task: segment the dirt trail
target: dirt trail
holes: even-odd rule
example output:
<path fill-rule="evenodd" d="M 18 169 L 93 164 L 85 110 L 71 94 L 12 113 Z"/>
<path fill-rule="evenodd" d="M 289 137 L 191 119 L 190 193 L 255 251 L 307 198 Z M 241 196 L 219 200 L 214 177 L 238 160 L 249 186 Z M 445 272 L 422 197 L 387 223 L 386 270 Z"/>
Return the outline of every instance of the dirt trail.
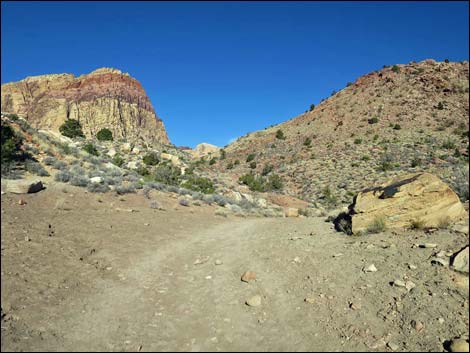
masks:
<path fill-rule="evenodd" d="M 45 194 L 28 197 L 28 207 L 18 210 L 15 197 L 2 197 L 2 211 L 9 221 L 6 225 L 2 222 L 2 309 L 7 315 L 2 320 L 2 350 L 131 351 L 362 351 L 385 351 L 390 344 L 396 350 L 421 351 L 443 351 L 444 341 L 468 333 L 468 278 L 443 267 L 431 266 L 429 258 L 437 250 L 455 250 L 468 243 L 468 237 L 449 231 L 440 231 L 427 236 L 424 232 L 386 233 L 356 238 L 337 233 L 321 218 L 284 219 L 221 217 L 213 216 L 213 209 L 173 210 L 158 212 L 140 204 L 131 196 L 119 204 L 121 208 L 133 206 L 137 212 L 116 212 L 113 198 L 91 203 L 92 195 L 75 195 L 68 211 L 59 213 L 46 206 L 57 199 L 48 200 Z M 394 279 L 410 279 L 417 285 L 411 292 L 390 285 Z M 54 219 L 55 237 L 40 235 L 39 229 L 45 229 L 49 219 Z M 240 275 L 248 270 L 257 272 L 257 280 L 251 283 L 241 282 Z M 253 295 L 262 295 L 260 307 L 249 307 L 244 302 Z M 413 248 L 413 243 L 436 242 L 438 249 Z M 37 229 L 30 242 L 23 241 L 24 229 Z M 363 273 L 362 268 L 372 263 L 379 269 L 376 273 Z M 417 332 L 411 325 L 412 320 L 423 322 L 426 328 Z M 409 264 L 417 265 L 417 269 L 409 270 Z"/>

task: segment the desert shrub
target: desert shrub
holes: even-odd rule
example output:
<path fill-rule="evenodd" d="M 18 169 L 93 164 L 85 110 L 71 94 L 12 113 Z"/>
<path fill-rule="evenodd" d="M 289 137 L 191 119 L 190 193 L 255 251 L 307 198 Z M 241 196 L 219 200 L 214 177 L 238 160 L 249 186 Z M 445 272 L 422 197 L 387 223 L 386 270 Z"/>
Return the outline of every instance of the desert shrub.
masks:
<path fill-rule="evenodd" d="M 399 124 L 395 124 L 393 127 L 394 130 L 401 130 L 401 126 Z"/>
<path fill-rule="evenodd" d="M 156 152 L 148 152 L 143 158 L 143 162 L 147 165 L 152 165 L 150 166 L 157 165 L 160 161 Z"/>
<path fill-rule="evenodd" d="M 251 191 L 256 191 L 263 192 L 264 190 L 264 186 L 263 179 L 259 177 L 255 177 L 254 175 L 250 173 L 251 174 L 246 174 L 240 177 L 239 180 L 242 183 L 248 186 Z"/>
<path fill-rule="evenodd" d="M 279 139 L 284 140 L 285 138 L 283 131 L 280 129 L 279 128 L 276 132 L 276 138 Z"/>
<path fill-rule="evenodd" d="M 240 162 L 238 159 L 234 161 L 234 166 L 237 165 L 241 164 L 240 163 Z"/>
<path fill-rule="evenodd" d="M 113 141 L 113 136 L 111 130 L 107 128 L 104 128 L 99 131 L 98 132 L 96 136 L 99 141 Z"/>
<path fill-rule="evenodd" d="M 55 164 L 57 160 L 57 159 L 51 156 L 48 156 L 43 159 L 44 164 L 50 166 Z"/>
<path fill-rule="evenodd" d="M 455 149 L 455 144 L 452 140 L 448 139 L 449 140 L 444 141 L 442 145 L 442 148 L 447 149 Z"/>
<path fill-rule="evenodd" d="M 378 123 L 378 119 L 377 117 L 373 117 L 373 118 L 368 119 L 368 123 L 370 124 L 374 124 Z"/>
<path fill-rule="evenodd" d="M 450 224 L 451 224 L 451 220 L 449 216 L 444 216 L 440 218 L 439 219 L 437 223 L 437 227 L 440 229 L 445 229 L 449 228 Z"/>
<path fill-rule="evenodd" d="M 183 187 L 188 189 L 206 194 L 213 193 L 215 190 L 214 186 L 211 180 L 207 178 L 201 177 L 192 177 L 185 181 L 182 185 Z"/>
<path fill-rule="evenodd" d="M 96 148 L 92 143 L 88 143 L 83 146 L 83 150 L 90 154 L 90 155 L 99 156 L 99 153 Z"/>
<path fill-rule="evenodd" d="M 164 184 L 156 182 L 148 182 L 147 184 L 146 182 L 146 187 L 157 190 L 164 191 L 167 189 L 167 186 Z"/>
<path fill-rule="evenodd" d="M 337 197 L 334 195 L 329 186 L 327 186 L 322 190 L 323 198 L 325 201 L 329 206 L 333 206 L 337 204 Z"/>
<path fill-rule="evenodd" d="M 108 191 L 109 191 L 109 187 L 107 184 L 95 183 L 90 183 L 87 188 L 87 189 L 89 192 L 98 193 L 104 193 Z"/>
<path fill-rule="evenodd" d="M 217 162 L 217 158 L 215 157 L 214 157 L 209 161 L 209 165 L 213 165 Z"/>
<path fill-rule="evenodd" d="M 21 146 L 22 140 L 14 131 L 10 126 L 6 124 L 2 121 L 1 128 L 1 161 L 2 165 L 4 164 L 8 164 L 17 159 L 21 159 L 22 155 Z"/>
<path fill-rule="evenodd" d="M 437 106 L 438 111 L 439 110 L 443 110 L 445 107 L 444 103 L 443 102 L 439 102 Z"/>
<path fill-rule="evenodd" d="M 385 231 L 386 229 L 386 222 L 385 217 L 377 216 L 368 227 L 367 230 L 367 232 L 371 234 L 375 233 L 379 233 Z"/>
<path fill-rule="evenodd" d="M 370 160 L 370 156 L 366 155 L 365 155 L 361 157 L 361 160 L 364 161 L 369 161 Z"/>
<path fill-rule="evenodd" d="M 68 167 L 67 163 L 63 161 L 58 160 L 53 164 L 53 168 L 59 170 L 66 170 Z"/>
<path fill-rule="evenodd" d="M 56 181 L 65 183 L 69 182 L 70 178 L 71 178 L 71 174 L 69 172 L 65 171 L 60 171 L 55 174 L 54 179 Z"/>
<path fill-rule="evenodd" d="M 311 104 L 309 110 L 309 111 L 313 111 L 315 107 L 315 104 Z"/>
<path fill-rule="evenodd" d="M 249 166 L 251 169 L 255 169 L 257 167 L 257 163 L 255 161 L 251 161 L 253 162 L 250 162 Z"/>
<path fill-rule="evenodd" d="M 234 165 L 231 161 L 227 166 L 226 169 L 229 170 L 233 169 Z"/>
<path fill-rule="evenodd" d="M 123 178 L 124 181 L 132 182 L 133 183 L 138 181 L 139 180 L 139 176 L 133 171 L 125 175 Z"/>
<path fill-rule="evenodd" d="M 59 128 L 60 133 L 65 136 L 70 138 L 79 137 L 84 137 L 83 130 L 82 132 L 81 126 L 78 120 L 71 119 L 67 119 Z"/>
<path fill-rule="evenodd" d="M 144 166 L 140 165 L 139 166 L 136 170 L 137 173 L 143 176 L 149 175 L 150 174 L 149 170 Z"/>
<path fill-rule="evenodd" d="M 393 65 L 392 70 L 393 72 L 398 73 L 400 72 L 400 68 L 396 65 Z"/>
<path fill-rule="evenodd" d="M 101 178 L 103 178 L 103 182 L 109 185 L 117 185 L 121 184 L 123 180 L 121 176 L 105 176 Z"/>
<path fill-rule="evenodd" d="M 283 187 L 284 186 L 282 180 L 280 176 L 276 174 L 271 174 L 273 175 L 270 175 L 265 185 L 265 190 L 281 190 Z"/>
<path fill-rule="evenodd" d="M 272 165 L 268 164 L 266 164 L 263 169 L 261 173 L 262 176 L 265 176 L 272 172 L 274 168 Z"/>
<path fill-rule="evenodd" d="M 115 189 L 116 193 L 120 195 L 130 193 L 134 193 L 136 189 L 135 184 L 136 183 L 131 183 L 129 184 L 122 185 L 124 184 L 122 184 L 115 187 Z"/>
<path fill-rule="evenodd" d="M 228 203 L 227 199 L 223 196 L 218 194 L 214 194 L 213 196 L 214 200 L 215 203 L 220 206 L 223 207 Z"/>
<path fill-rule="evenodd" d="M 362 143 L 362 139 L 361 138 L 357 138 L 354 140 L 354 144 L 361 144 Z"/>
<path fill-rule="evenodd" d="M 415 219 L 410 221 L 410 225 L 409 228 L 413 230 L 420 230 L 424 228 L 425 224 L 425 222 L 423 220 L 419 219 Z"/>
<path fill-rule="evenodd" d="M 221 151 L 220 149 L 220 160 L 222 160 L 226 159 L 226 152 L 223 148 Z"/>
<path fill-rule="evenodd" d="M 112 163 L 117 166 L 120 167 L 124 164 L 124 161 L 122 157 L 118 154 L 117 154 L 112 158 L 111 163 Z"/>
<path fill-rule="evenodd" d="M 247 164 L 248 163 L 254 160 L 255 156 L 254 154 L 249 154 L 246 159 Z M 236 162 L 235 160 L 235 164 L 237 164 Z"/>
<path fill-rule="evenodd" d="M 411 162 L 411 167 L 415 168 L 416 167 L 421 166 L 422 162 L 419 158 L 414 158 Z"/>
<path fill-rule="evenodd" d="M 78 165 L 75 165 L 71 167 L 70 170 L 71 173 L 80 175 L 84 175 L 86 174 L 86 170 Z"/>
<path fill-rule="evenodd" d="M 169 185 L 178 185 L 181 173 L 181 169 L 172 165 L 162 164 L 156 168 L 154 176 L 155 181 L 163 183 Z"/>
<path fill-rule="evenodd" d="M 70 180 L 70 184 L 76 186 L 82 187 L 86 187 L 89 183 L 89 178 L 85 176 L 79 175 L 74 175 Z"/>
<path fill-rule="evenodd" d="M 394 168 L 393 157 L 392 155 L 387 153 L 388 154 L 384 154 L 381 158 L 380 167 L 379 165 L 379 170 L 384 171 L 388 171 L 393 169 Z"/>
<path fill-rule="evenodd" d="M 45 170 L 41 164 L 30 160 L 27 160 L 25 163 L 25 168 L 28 172 L 41 176 L 49 176 L 50 174 Z"/>
<path fill-rule="evenodd" d="M 71 155 L 73 152 L 72 148 L 66 143 L 63 143 L 58 145 L 58 148 L 61 154 L 67 155 Z"/>

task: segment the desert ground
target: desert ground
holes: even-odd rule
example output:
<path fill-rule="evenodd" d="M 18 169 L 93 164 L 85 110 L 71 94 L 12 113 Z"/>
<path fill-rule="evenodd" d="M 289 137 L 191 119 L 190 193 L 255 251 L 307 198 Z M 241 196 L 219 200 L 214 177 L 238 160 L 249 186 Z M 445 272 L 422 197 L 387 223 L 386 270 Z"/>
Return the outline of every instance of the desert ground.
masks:
<path fill-rule="evenodd" d="M 422 230 L 387 231 L 358 237 L 336 232 L 332 224 L 323 217 L 278 218 L 223 216 L 214 213 L 218 206 L 202 205 L 181 206 L 171 195 L 155 191 L 147 198 L 140 193 L 123 195 L 87 193 L 83 188 L 51 182 L 39 193 L 20 195 L 2 192 L 1 203 L 1 316 L 1 351 L 356 351 L 447 351 L 451 340 L 457 337 L 468 339 L 469 277 L 446 267 L 450 255 L 468 245 L 468 234 L 449 229 L 426 233 Z M 251 270 L 253 280 L 244 283 L 240 276 Z M 148 207 L 155 200 L 159 207 Z"/>

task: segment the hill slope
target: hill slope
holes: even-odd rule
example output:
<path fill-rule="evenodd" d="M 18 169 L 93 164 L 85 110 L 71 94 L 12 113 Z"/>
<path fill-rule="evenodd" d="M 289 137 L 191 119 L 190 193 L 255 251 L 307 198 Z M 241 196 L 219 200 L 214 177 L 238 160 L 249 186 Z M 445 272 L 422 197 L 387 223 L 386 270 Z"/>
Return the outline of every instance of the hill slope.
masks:
<path fill-rule="evenodd" d="M 393 175 L 412 170 L 428 170 L 457 183 L 455 178 L 465 172 L 465 166 L 468 162 L 469 62 L 449 63 L 426 60 L 422 62 L 384 68 L 361 77 L 324 101 L 312 110 L 284 123 L 246 135 L 225 148 L 226 158 L 216 164 L 217 172 L 227 172 L 233 179 L 250 172 L 260 174 L 266 165 L 273 165 L 273 172 L 280 174 L 285 184 L 284 188 L 287 193 L 301 197 L 309 201 L 334 204 L 350 202 L 352 194 L 363 188 L 371 186 Z M 252 162 L 246 163 L 249 154 L 254 154 Z M 256 167 L 248 165 L 256 161 Z"/>

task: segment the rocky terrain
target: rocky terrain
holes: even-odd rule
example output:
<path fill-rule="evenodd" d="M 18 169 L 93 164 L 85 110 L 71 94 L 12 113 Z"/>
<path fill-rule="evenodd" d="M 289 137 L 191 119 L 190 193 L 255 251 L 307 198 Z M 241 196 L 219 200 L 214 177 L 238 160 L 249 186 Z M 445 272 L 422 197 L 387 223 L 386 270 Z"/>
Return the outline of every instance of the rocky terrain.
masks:
<path fill-rule="evenodd" d="M 157 116 L 152 105 L 140 83 L 129 75 L 115 69 L 107 68 L 101 68 L 88 74 L 75 77 L 70 74 L 59 74 L 28 77 L 18 82 L 4 84 L 1 88 L 1 111 L 5 113 L 13 113 L 23 117 L 35 128 L 57 131 L 62 123 L 67 119 L 77 120 L 81 123 L 85 136 L 89 138 L 95 136 L 98 131 L 103 128 L 111 129 L 115 138 L 132 140 L 141 139 L 148 141 L 157 141 L 163 144 L 170 143 L 162 121 Z"/>
<path fill-rule="evenodd" d="M 353 195 L 364 188 L 379 184 L 396 175 L 419 171 L 428 171 L 439 176 L 456 188 L 468 178 L 469 84 L 469 62 L 437 62 L 432 59 L 419 62 L 390 66 L 364 75 L 302 114 L 284 123 L 245 135 L 226 147 L 224 158 L 213 165 L 218 175 L 227 174 L 235 180 L 249 172 L 259 176 L 267 166 L 275 173 L 279 174 L 284 182 L 284 192 L 324 207 L 335 207 L 349 204 Z M 462 198 L 469 199 L 467 193 Z"/>
<path fill-rule="evenodd" d="M 415 351 L 468 352 L 469 289 L 468 64 L 426 61 L 388 67 L 364 76 L 302 115 L 287 122 L 245 136 L 223 149 L 203 143 L 194 148 L 172 146 L 141 85 L 129 76 L 113 69 L 102 69 L 75 79 L 72 75 L 45 75 L 2 86 L 1 275 L 1 351 L 293 351 Z"/>

